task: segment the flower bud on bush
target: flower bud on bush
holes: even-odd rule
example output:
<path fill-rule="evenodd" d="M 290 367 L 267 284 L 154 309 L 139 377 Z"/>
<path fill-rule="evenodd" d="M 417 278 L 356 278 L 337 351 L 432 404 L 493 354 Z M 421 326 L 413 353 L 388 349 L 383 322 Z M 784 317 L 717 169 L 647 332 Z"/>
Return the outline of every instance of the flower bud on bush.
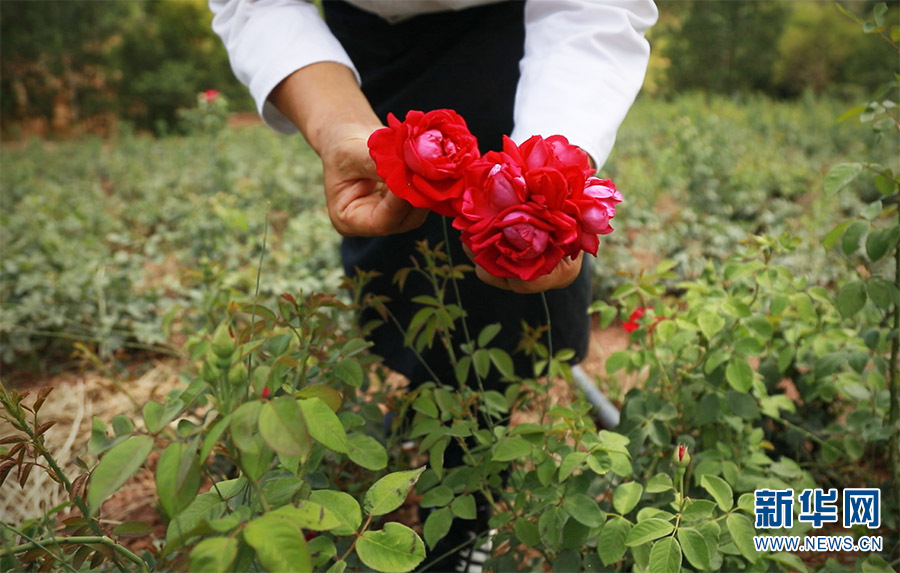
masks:
<path fill-rule="evenodd" d="M 236 386 L 240 385 L 246 382 L 248 378 L 248 370 L 245 364 L 239 361 L 234 363 L 230 368 L 228 374 L 228 380 L 231 385 Z"/>
<path fill-rule="evenodd" d="M 676 448 L 673 453 L 673 461 L 675 465 L 681 468 L 686 467 L 690 464 L 691 459 L 691 455 L 689 454 L 687 446 L 683 444 L 679 444 Z"/>
<path fill-rule="evenodd" d="M 222 359 L 230 359 L 236 347 L 234 340 L 231 335 L 229 326 L 226 322 L 222 322 L 217 328 L 213 335 L 211 347 L 216 356 Z"/>

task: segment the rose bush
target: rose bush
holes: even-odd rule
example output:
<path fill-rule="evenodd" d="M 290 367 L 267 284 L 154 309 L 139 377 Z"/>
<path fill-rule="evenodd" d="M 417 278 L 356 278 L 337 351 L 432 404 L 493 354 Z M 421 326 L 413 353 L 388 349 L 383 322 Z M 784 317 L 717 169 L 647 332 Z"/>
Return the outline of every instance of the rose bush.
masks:
<path fill-rule="evenodd" d="M 407 113 L 405 121 L 401 122 L 391 113 L 388 117 L 388 127 L 375 131 L 369 139 L 370 153 L 376 164 L 378 175 L 383 178 L 391 191 L 416 207 L 427 208 L 446 216 L 454 216 L 455 204 L 463 192 L 466 169 L 472 162 L 480 157 L 476 139 L 469 131 L 464 119 L 452 110 L 441 109 L 425 113 L 413 110 Z"/>

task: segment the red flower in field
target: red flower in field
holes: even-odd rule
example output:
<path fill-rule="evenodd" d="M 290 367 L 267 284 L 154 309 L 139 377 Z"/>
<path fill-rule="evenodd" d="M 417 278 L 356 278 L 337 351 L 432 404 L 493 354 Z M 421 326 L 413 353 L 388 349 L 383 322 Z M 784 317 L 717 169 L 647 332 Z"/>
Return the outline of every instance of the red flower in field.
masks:
<path fill-rule="evenodd" d="M 388 127 L 377 130 L 369 137 L 368 144 L 371 157 L 375 160 L 377 173 L 384 180 L 391 191 L 416 207 L 427 208 L 446 216 L 456 216 L 456 205 L 465 187 L 466 170 L 472 162 L 480 157 L 476 139 L 470 132 L 463 118 L 452 110 L 440 109 L 424 113 L 420 111 L 409 111 L 402 123 L 391 113 L 388 117 Z"/>
<path fill-rule="evenodd" d="M 261 398 L 265 399 L 269 398 L 271 394 L 271 390 L 267 387 L 264 387 L 261 393 Z"/>
<path fill-rule="evenodd" d="M 203 98 L 207 103 L 211 103 L 217 99 L 221 95 L 218 91 L 214 89 L 210 89 L 203 92 Z"/>
<path fill-rule="evenodd" d="M 647 307 L 646 309 L 642 307 L 637 307 L 630 316 L 628 321 L 623 323 L 623 327 L 629 334 L 641 327 L 640 321 L 645 315 L 647 310 L 652 310 L 654 307 Z M 655 317 L 654 321 L 649 328 L 652 331 L 658 323 L 666 319 L 666 317 Z"/>

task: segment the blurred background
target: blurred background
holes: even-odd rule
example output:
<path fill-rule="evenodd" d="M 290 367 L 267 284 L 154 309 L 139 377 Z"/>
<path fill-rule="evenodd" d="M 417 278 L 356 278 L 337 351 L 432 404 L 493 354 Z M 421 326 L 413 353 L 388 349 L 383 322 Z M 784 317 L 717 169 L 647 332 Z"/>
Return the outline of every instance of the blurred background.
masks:
<path fill-rule="evenodd" d="M 122 121 L 161 136 L 178 130 L 176 110 L 193 105 L 197 92 L 214 88 L 227 97 L 233 111 L 252 111 L 252 101 L 231 73 L 223 46 L 210 29 L 211 15 L 204 0 L 102 1 L 85 0 L 41 1 L 4 0 L 0 5 L 0 115 L 4 139 L 32 136 L 59 137 L 86 133 L 111 134 Z M 844 94 L 875 87 L 899 65 L 890 47 L 857 33 L 858 26 L 827 1 L 725 1 L 659 0 L 660 22 L 650 33 L 654 52 L 644 93 L 667 98 L 690 89 L 716 94 L 762 93 L 775 98 L 797 98 L 806 93 Z M 859 14 L 870 13 L 875 1 L 843 2 L 847 9 Z M 897 21 L 896 0 L 887 20 Z"/>
<path fill-rule="evenodd" d="M 320 162 L 301 137 L 283 137 L 261 125 L 246 90 L 233 77 L 223 45 L 211 30 L 212 14 L 203 0 L 55 1 L 1 0 L 0 7 L 0 361 L 6 380 L 88 367 L 133 367 L 148 356 L 185 357 L 209 323 L 218 323 L 229 300 L 277 298 L 281 293 L 342 292 L 338 242 L 323 205 Z M 787 262 L 797 276 L 831 287 L 859 263 L 851 257 L 827 262 L 821 234 L 880 194 L 874 183 L 858 183 L 858 192 L 820 201 L 824 175 L 837 163 L 866 160 L 899 169 L 897 132 L 890 122 L 861 123 L 887 107 L 866 107 L 866 102 L 896 100 L 897 51 L 889 36 L 898 30 L 898 3 L 801 1 L 721 1 L 659 0 L 660 20 L 650 33 L 653 51 L 645 88 L 620 131 L 617 145 L 601 174 L 615 181 L 626 197 L 595 264 L 595 297 L 606 300 L 632 274 L 672 259 L 679 280 L 695 280 L 708 268 L 743 250 L 748 234 L 797 234 L 803 241 Z M 883 25 L 853 21 L 874 13 Z M 838 121 L 852 107 L 859 117 Z M 878 87 L 894 80 L 894 93 Z"/>

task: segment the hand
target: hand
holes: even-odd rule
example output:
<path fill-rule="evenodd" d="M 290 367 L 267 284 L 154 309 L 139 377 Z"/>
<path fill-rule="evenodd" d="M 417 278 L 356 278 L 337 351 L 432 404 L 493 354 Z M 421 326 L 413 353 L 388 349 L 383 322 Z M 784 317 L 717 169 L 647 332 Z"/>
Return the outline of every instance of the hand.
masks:
<path fill-rule="evenodd" d="M 330 218 L 335 229 L 343 236 L 381 236 L 405 232 L 418 227 L 425 221 L 429 210 L 415 208 L 406 201 L 391 193 L 376 172 L 375 164 L 369 154 L 367 141 L 374 128 L 359 125 L 342 125 L 336 127 L 321 150 L 326 201 Z"/>
<path fill-rule="evenodd" d="M 553 271 L 532 281 L 526 281 L 516 278 L 502 278 L 494 276 L 477 264 L 475 266 L 476 276 L 485 283 L 506 290 L 510 290 L 519 294 L 534 294 L 548 290 L 564 288 L 572 284 L 581 272 L 584 252 L 580 252 L 576 258 L 564 257 Z M 474 260 L 474 255 L 469 248 L 464 245 L 464 249 L 469 258 Z"/>
<path fill-rule="evenodd" d="M 380 236 L 403 232 L 416 228 L 424 222 L 428 211 L 413 208 L 410 204 L 391 193 L 376 172 L 374 162 L 369 155 L 367 143 L 369 136 L 382 125 L 361 91 L 351 70 L 340 64 L 332 62 L 319 62 L 299 69 L 283 80 L 272 92 L 269 97 L 273 104 L 295 124 L 322 160 L 327 208 L 334 228 L 343 236 Z"/>

